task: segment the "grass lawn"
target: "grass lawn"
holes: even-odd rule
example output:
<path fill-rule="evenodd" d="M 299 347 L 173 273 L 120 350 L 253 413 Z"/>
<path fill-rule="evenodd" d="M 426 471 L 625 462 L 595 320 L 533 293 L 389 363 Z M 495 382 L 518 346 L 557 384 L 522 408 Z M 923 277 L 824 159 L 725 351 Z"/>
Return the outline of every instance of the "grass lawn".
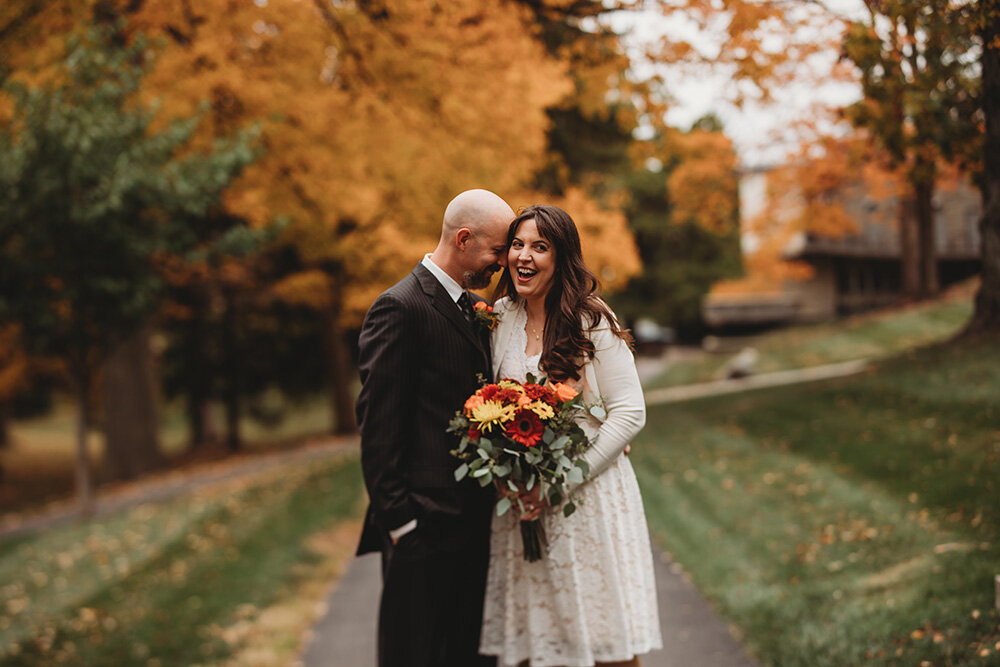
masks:
<path fill-rule="evenodd" d="M 1000 665 L 1000 628 L 994 608 L 994 577 L 1000 569 L 1000 341 L 943 343 L 909 352 L 860 377 L 653 407 L 632 454 L 653 531 L 722 613 L 744 630 L 747 647 L 765 664 L 804 667 L 863 665 Z"/>
<path fill-rule="evenodd" d="M 974 284 L 968 283 L 956 287 L 940 300 L 859 315 L 832 323 L 796 327 L 758 335 L 745 341 L 745 345 L 753 347 L 760 353 L 754 372 L 766 373 L 864 358 L 877 359 L 889 357 L 916 346 L 937 342 L 954 336 L 965 326 L 971 315 Z M 718 379 L 719 371 L 733 355 L 707 352 L 671 365 L 664 374 L 648 383 L 649 388 L 684 385 Z"/>
<path fill-rule="evenodd" d="M 286 464 L 251 477 L 160 504 L 144 505 L 123 513 L 0 544 L 0 665 L 154 665 L 231 664 L 284 665 L 294 661 L 303 633 L 315 620 L 317 605 L 355 548 L 363 491 L 357 458 L 341 456 L 316 462 Z"/>

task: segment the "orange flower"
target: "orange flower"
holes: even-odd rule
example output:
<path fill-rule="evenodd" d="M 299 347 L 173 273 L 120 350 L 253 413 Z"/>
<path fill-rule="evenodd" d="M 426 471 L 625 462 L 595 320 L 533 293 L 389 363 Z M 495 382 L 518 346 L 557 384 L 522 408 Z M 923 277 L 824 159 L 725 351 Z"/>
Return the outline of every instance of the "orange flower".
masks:
<path fill-rule="evenodd" d="M 577 396 L 580 393 L 570 385 L 566 383 L 555 383 L 551 385 L 552 392 L 554 392 L 557 399 L 561 402 L 565 402 L 570 400 Z"/>
<path fill-rule="evenodd" d="M 491 312 L 493 311 L 492 307 L 488 305 L 485 301 L 477 301 L 473 306 L 474 310 Z"/>
<path fill-rule="evenodd" d="M 532 399 L 526 395 L 521 395 L 517 400 L 517 407 L 523 407 L 532 403 Z"/>
<path fill-rule="evenodd" d="M 476 408 L 484 404 L 485 402 L 483 398 L 477 394 L 474 394 L 468 398 L 464 405 L 464 409 L 467 414 L 470 414 Z"/>

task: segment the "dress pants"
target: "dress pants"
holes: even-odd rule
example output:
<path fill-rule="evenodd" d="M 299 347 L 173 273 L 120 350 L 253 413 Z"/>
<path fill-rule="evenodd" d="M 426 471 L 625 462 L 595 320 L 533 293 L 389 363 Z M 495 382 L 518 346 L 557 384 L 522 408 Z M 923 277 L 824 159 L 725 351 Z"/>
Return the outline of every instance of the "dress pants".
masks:
<path fill-rule="evenodd" d="M 383 589 L 379 615 L 378 644 L 378 667 L 494 667 L 496 658 L 478 655 L 489 551 L 488 537 L 443 548 L 419 527 L 401 538 L 396 545 L 386 545 L 382 553 Z"/>

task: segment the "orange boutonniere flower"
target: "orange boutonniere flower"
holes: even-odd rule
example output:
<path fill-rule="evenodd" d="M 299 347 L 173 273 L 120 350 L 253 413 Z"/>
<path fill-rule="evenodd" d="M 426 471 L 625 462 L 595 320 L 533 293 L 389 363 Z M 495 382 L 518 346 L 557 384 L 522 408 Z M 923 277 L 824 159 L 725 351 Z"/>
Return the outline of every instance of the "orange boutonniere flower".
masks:
<path fill-rule="evenodd" d="M 476 322 L 491 331 L 495 329 L 499 323 L 500 319 L 500 315 L 494 311 L 492 306 L 483 301 L 479 301 L 473 305 L 473 315 Z"/>

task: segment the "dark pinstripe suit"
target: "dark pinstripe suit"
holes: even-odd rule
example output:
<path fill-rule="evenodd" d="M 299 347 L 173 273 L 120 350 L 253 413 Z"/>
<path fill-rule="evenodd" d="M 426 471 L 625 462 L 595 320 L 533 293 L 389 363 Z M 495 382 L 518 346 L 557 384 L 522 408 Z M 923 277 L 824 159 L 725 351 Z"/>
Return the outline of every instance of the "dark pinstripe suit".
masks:
<path fill-rule="evenodd" d="M 492 487 L 482 488 L 470 479 L 456 484 L 453 473 L 458 463 L 449 453 L 458 443 L 445 429 L 454 413 L 478 387 L 477 373 L 489 379 L 491 372 L 488 331 L 469 322 L 434 275 L 419 263 L 409 275 L 378 297 L 367 314 L 359 340 L 362 389 L 357 404 L 362 452 L 362 465 L 370 502 L 358 553 L 382 550 L 384 585 L 380 612 L 379 663 L 382 667 L 468 667 L 492 662 L 476 655 L 488 558 L 490 513 L 494 498 Z M 392 545 L 387 532 L 416 518 L 419 527 Z"/>

